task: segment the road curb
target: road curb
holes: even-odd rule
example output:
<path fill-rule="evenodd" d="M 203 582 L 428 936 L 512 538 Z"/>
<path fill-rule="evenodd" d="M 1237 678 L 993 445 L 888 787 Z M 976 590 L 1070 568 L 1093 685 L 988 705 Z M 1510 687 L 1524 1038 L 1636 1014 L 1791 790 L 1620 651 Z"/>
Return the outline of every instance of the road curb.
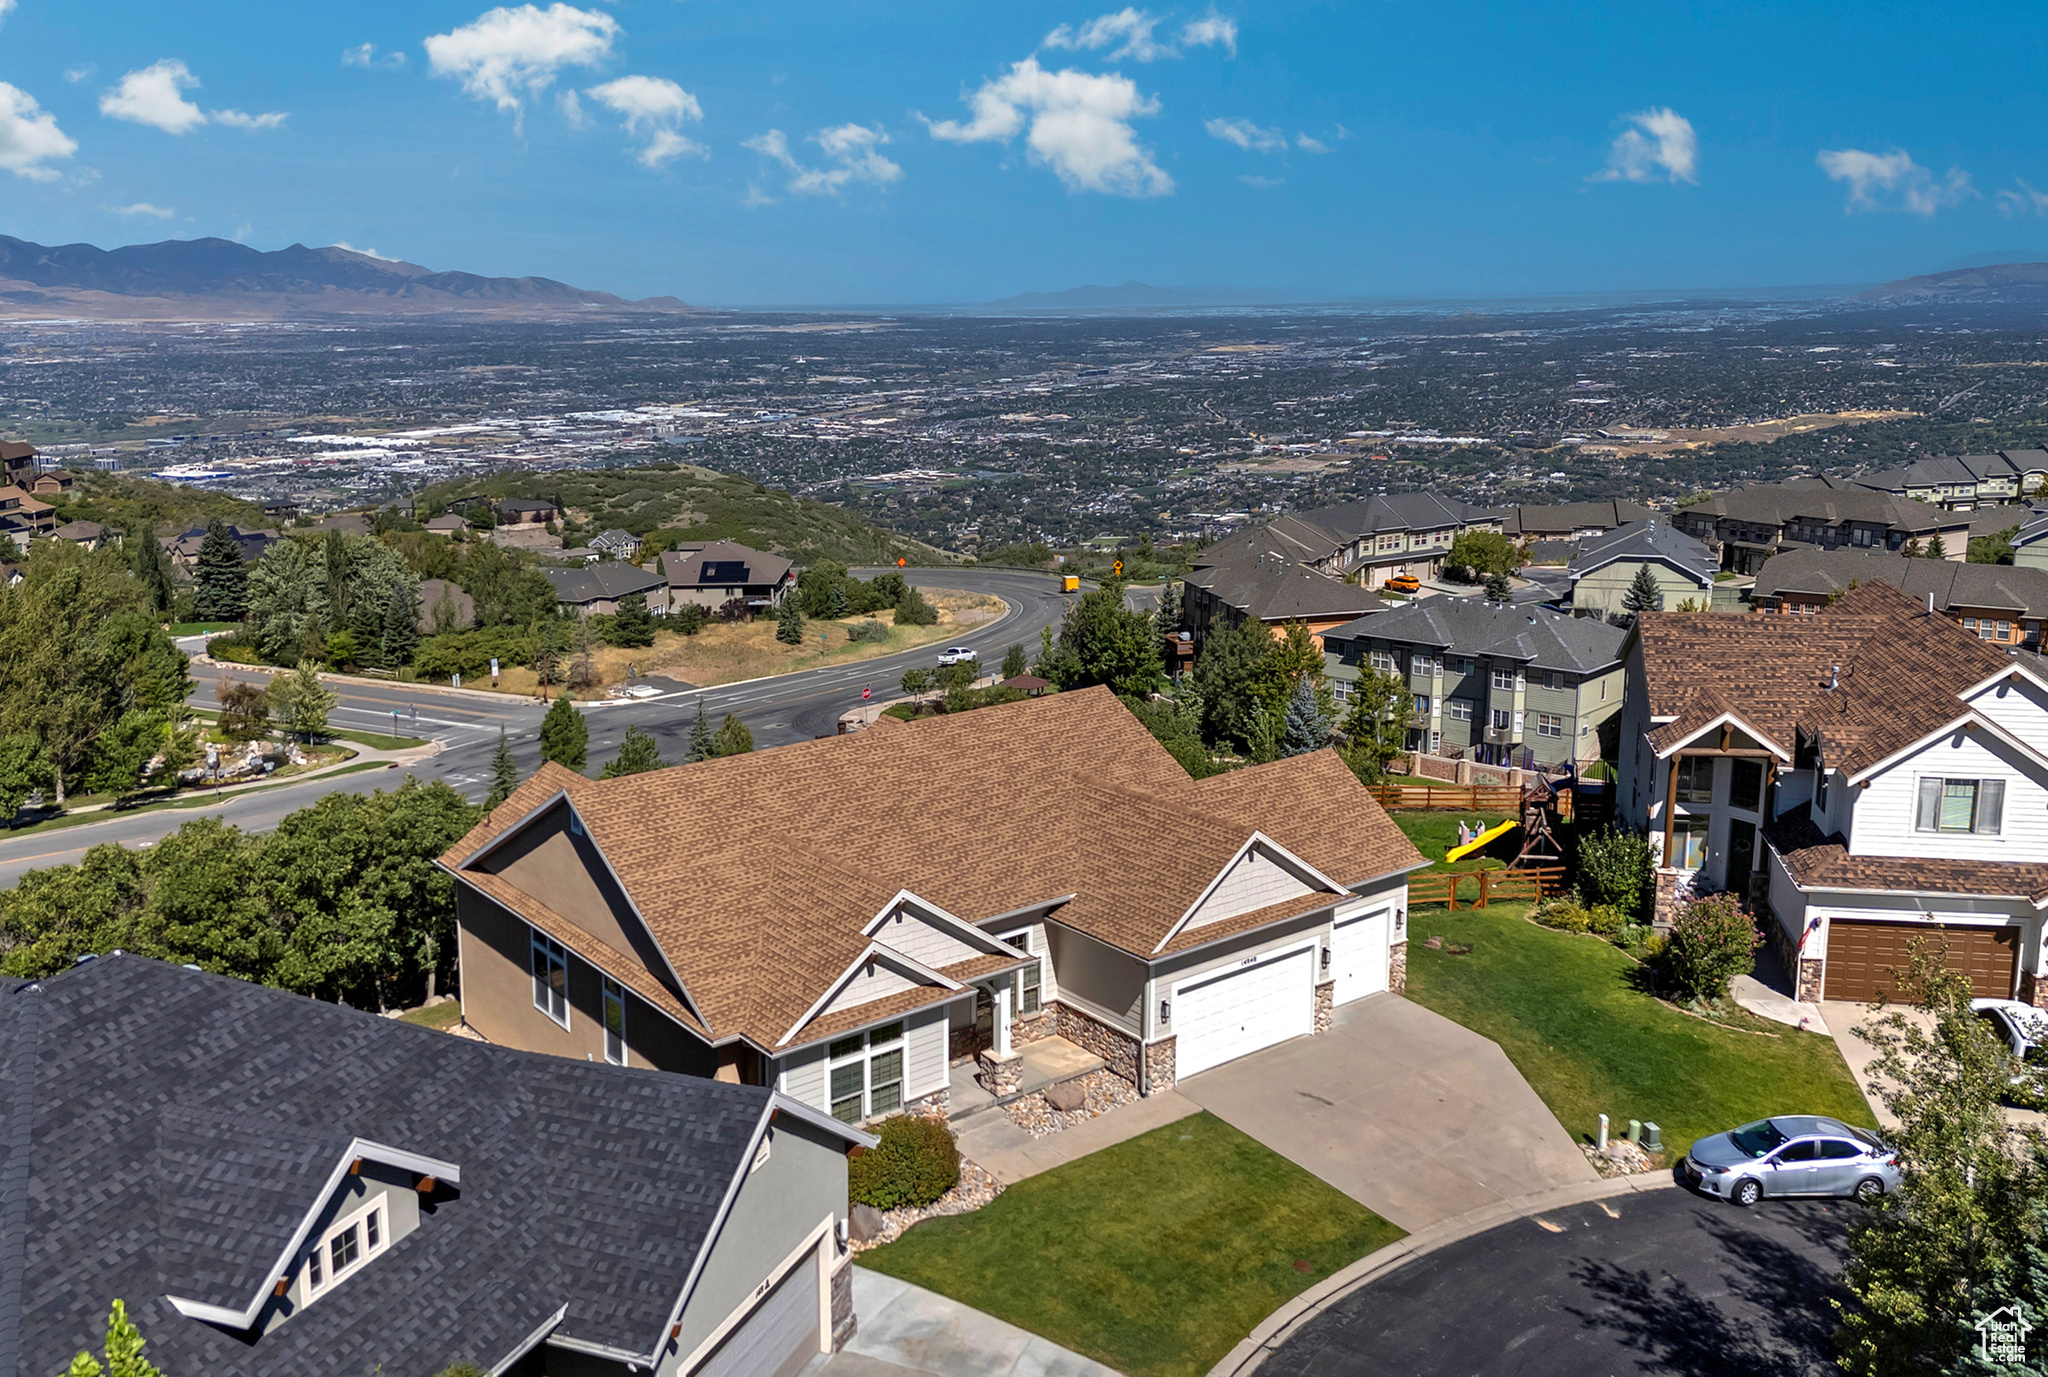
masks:
<path fill-rule="evenodd" d="M 1253 1372 L 1302 1325 L 1337 1302 L 1410 1261 L 1499 1226 L 1554 1210 L 1616 1197 L 1679 1187 L 1672 1173 L 1658 1171 L 1553 1188 L 1481 1208 L 1425 1228 L 1361 1258 L 1282 1305 L 1208 1371 L 1207 1377 L 1242 1377 Z"/>

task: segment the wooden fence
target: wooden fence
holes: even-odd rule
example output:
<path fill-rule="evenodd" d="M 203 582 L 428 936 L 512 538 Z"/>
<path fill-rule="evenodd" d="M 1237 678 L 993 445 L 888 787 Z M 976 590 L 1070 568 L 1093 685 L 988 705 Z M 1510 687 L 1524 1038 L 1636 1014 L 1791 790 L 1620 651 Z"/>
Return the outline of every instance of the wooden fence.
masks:
<path fill-rule="evenodd" d="M 1565 873 L 1563 866 L 1493 869 L 1462 872 L 1427 872 L 1411 875 L 1408 892 L 1409 907 L 1441 906 L 1454 910 L 1460 907 L 1483 908 L 1493 901 L 1539 900 L 1562 891 Z"/>
<path fill-rule="evenodd" d="M 1374 798 L 1388 811 L 1448 811 L 1517 814 L 1521 808 L 1522 791 L 1514 786 L 1445 785 L 1422 786 L 1381 784 L 1368 786 Z"/>

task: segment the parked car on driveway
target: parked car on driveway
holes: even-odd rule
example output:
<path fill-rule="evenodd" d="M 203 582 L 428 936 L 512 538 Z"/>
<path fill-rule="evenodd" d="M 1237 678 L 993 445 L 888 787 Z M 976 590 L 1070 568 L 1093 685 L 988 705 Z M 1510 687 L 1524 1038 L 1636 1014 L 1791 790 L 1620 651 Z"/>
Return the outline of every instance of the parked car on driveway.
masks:
<path fill-rule="evenodd" d="M 1685 1180 L 1695 1188 L 1747 1208 L 1765 1197 L 1808 1196 L 1849 1196 L 1870 1201 L 1897 1188 L 1901 1180 L 1895 1151 L 1870 1133 L 1821 1116 L 1784 1114 L 1696 1140 L 1681 1169 Z"/>
<path fill-rule="evenodd" d="M 2009 999 L 1979 998 L 1971 1001 L 1972 1009 L 2005 1048 L 2009 1057 L 2014 1083 L 2024 1079 L 2022 1067 L 2048 1064 L 2048 1015 L 2032 1005 Z"/>
<path fill-rule="evenodd" d="M 1404 573 L 1387 578 L 1383 586 L 1387 590 L 1406 595 L 1413 595 L 1420 591 L 1420 579 L 1414 575 Z"/>
<path fill-rule="evenodd" d="M 942 667 L 975 662 L 978 658 L 978 652 L 971 648 L 962 646 L 945 647 L 939 652 L 937 662 Z"/>

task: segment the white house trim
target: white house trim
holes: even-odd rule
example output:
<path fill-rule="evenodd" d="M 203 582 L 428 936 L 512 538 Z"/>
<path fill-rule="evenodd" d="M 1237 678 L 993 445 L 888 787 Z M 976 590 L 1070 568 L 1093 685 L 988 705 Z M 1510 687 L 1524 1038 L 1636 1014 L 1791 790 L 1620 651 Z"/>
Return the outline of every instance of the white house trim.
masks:
<path fill-rule="evenodd" d="M 1732 711 L 1725 711 L 1668 747 L 1654 750 L 1655 758 L 1662 760 L 1685 748 L 1707 733 L 1723 725 L 1733 726 L 1753 738 L 1783 761 L 1789 762 L 1794 759 L 1794 755 L 1763 732 L 1746 722 Z M 1664 725 L 1677 719 L 1670 718 L 1661 720 Z"/>
<path fill-rule="evenodd" d="M 923 899 L 908 889 L 902 889 L 863 927 L 863 935 L 872 939 L 899 908 L 909 907 L 966 942 L 991 955 L 1007 954 L 997 949 L 999 945 L 985 932 L 937 905 Z"/>
<path fill-rule="evenodd" d="M 967 987 L 929 967 L 878 942 L 871 941 L 865 949 L 786 1032 L 777 1042 L 777 1048 L 786 1047 L 795 1036 L 819 1014 L 870 961 L 880 959 L 901 967 L 908 973 L 921 978 L 937 988 L 959 992 Z"/>
<path fill-rule="evenodd" d="M 2015 736 L 1974 708 L 1849 777 L 1846 782 L 1853 787 L 1916 755 L 1941 738 L 1957 731 L 1970 731 L 1979 729 L 2041 766 L 2048 767 L 2048 757 L 2035 747 Z"/>
<path fill-rule="evenodd" d="M 547 1337 L 566 1315 L 569 1306 L 565 1303 L 530 1334 L 523 1339 L 510 1351 L 488 1370 L 489 1377 L 499 1377 Z"/>
<path fill-rule="evenodd" d="M 718 1324 L 677 1366 L 677 1371 L 687 1373 L 712 1353 L 721 1342 L 749 1316 L 758 1302 L 810 1255 L 816 1255 L 819 1263 L 820 1351 L 830 1352 L 832 1324 L 830 1316 L 832 1271 L 822 1245 L 825 1238 L 835 1233 L 835 1218 L 828 1214 L 799 1244 L 767 1273 L 763 1281 Z"/>

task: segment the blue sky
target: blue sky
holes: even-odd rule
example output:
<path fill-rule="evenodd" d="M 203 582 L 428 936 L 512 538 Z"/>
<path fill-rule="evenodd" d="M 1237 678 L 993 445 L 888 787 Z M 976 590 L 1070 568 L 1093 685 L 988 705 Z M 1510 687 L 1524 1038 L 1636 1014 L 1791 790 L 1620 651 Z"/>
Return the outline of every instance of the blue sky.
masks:
<path fill-rule="evenodd" d="M 727 305 L 970 301 L 1128 278 L 1394 298 L 1870 282 L 1940 268 L 1968 254 L 2048 247 L 2048 105 L 2038 13 L 2008 4 L 1725 5 L 1497 3 L 1034 4 L 618 0 L 495 8 L 475 0 L 279 5 L 229 0 L 0 0 L 0 232 L 43 242 L 123 243 L 218 234 L 262 248 L 338 242 L 447 269 L 548 276 L 617 292 Z"/>

